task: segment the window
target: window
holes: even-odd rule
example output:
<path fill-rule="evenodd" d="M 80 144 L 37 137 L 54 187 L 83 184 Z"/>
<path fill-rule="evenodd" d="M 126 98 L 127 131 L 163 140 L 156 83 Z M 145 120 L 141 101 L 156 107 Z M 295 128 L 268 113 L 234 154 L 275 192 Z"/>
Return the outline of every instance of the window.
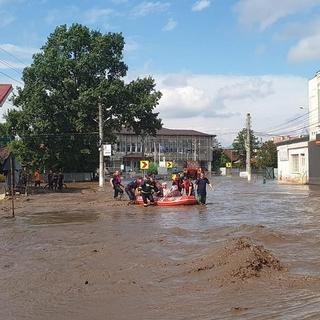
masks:
<path fill-rule="evenodd" d="M 299 154 L 292 154 L 291 157 L 291 173 L 299 173 Z"/>
<path fill-rule="evenodd" d="M 305 164 L 305 154 L 300 154 L 300 166 L 301 170 L 300 171 L 304 172 L 306 171 Z"/>

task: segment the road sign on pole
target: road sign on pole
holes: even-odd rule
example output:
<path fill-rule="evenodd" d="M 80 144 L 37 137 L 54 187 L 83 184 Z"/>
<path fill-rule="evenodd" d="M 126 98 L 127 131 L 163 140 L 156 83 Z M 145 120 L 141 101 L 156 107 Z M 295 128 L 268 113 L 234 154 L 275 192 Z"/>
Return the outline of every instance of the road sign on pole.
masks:
<path fill-rule="evenodd" d="M 173 168 L 173 161 L 167 161 L 166 167 L 169 169 Z"/>
<path fill-rule="evenodd" d="M 111 156 L 112 154 L 112 145 L 110 144 L 107 144 L 103 145 L 103 155 L 106 156 Z"/>
<path fill-rule="evenodd" d="M 149 168 L 149 160 L 140 160 L 140 169 L 143 170 L 148 170 Z"/>

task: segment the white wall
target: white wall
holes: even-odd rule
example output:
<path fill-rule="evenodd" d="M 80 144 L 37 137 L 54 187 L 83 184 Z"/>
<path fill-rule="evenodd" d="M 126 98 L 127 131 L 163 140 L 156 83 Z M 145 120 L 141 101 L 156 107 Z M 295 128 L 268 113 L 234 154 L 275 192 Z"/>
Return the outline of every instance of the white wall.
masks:
<path fill-rule="evenodd" d="M 300 183 L 304 184 L 309 182 L 309 164 L 308 141 L 284 145 L 277 147 L 278 155 L 278 180 L 284 182 L 296 183 Z M 293 157 L 298 155 L 298 163 L 295 169 Z"/>
<path fill-rule="evenodd" d="M 319 123 L 320 125 L 319 119 L 320 121 L 320 107 L 319 109 L 320 101 L 320 74 L 317 74 L 314 78 L 309 81 L 309 127 L 310 141 L 312 141 L 316 140 L 316 134 L 320 132 Z"/>

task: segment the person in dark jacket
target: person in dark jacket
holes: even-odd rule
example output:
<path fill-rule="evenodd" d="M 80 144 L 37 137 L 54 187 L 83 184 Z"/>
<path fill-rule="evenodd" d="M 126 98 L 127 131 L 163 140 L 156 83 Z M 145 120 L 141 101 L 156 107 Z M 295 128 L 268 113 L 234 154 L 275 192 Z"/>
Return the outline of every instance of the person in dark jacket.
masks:
<path fill-rule="evenodd" d="M 48 176 L 47 177 L 48 185 L 50 190 L 53 190 L 53 174 L 52 170 L 49 170 Z"/>
<path fill-rule="evenodd" d="M 63 170 L 60 170 L 58 176 L 58 182 L 57 180 L 58 186 L 58 190 L 60 190 L 61 191 L 63 187 L 64 181 L 64 175 L 62 171 Z"/>
<path fill-rule="evenodd" d="M 206 194 L 207 194 L 206 190 L 206 186 L 209 185 L 209 186 L 212 190 L 213 188 L 209 181 L 205 176 L 203 172 L 202 173 L 201 171 L 200 176 L 196 181 L 195 183 L 197 186 L 197 190 L 198 200 L 201 205 L 205 205 L 206 203 Z"/>
<path fill-rule="evenodd" d="M 138 189 L 141 184 L 142 180 L 140 178 L 135 180 L 134 180 L 127 184 L 125 188 L 125 192 L 126 192 L 130 200 L 129 204 L 134 204 L 136 198 L 135 193 L 137 189 Z"/>
<path fill-rule="evenodd" d="M 52 184 L 53 182 L 53 187 L 56 192 L 58 185 L 58 180 L 59 176 L 57 172 L 54 172 L 53 176 L 53 180 Z"/>
<path fill-rule="evenodd" d="M 153 194 L 154 192 L 158 192 L 158 190 L 155 183 L 151 177 L 146 177 L 145 179 L 139 188 L 144 204 L 145 207 L 149 206 L 148 205 L 148 200 L 150 201 L 150 205 L 155 205 L 155 200 L 154 202 Z"/>

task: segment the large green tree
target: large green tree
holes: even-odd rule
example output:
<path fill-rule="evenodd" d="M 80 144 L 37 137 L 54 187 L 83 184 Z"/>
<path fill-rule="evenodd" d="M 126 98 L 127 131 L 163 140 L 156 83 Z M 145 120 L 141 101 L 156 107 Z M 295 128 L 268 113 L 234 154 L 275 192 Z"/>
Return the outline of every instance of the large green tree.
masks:
<path fill-rule="evenodd" d="M 74 24 L 69 27 L 65 25 L 57 27 L 40 51 L 33 56 L 33 63 L 23 71 L 24 87 L 19 89 L 14 101 L 17 110 L 9 112 L 6 119 L 12 134 L 20 136 L 20 140 L 13 142 L 12 147 L 24 163 L 42 167 L 62 167 L 66 170 L 82 171 L 95 169 L 97 165 L 99 141 L 98 132 L 98 104 L 102 105 L 105 142 L 113 142 L 116 137 L 116 132 L 125 127 L 133 130 L 138 134 L 154 134 L 157 129 L 161 128 L 161 122 L 154 110 L 161 96 L 160 92 L 155 89 L 155 81 L 151 77 L 135 80 L 128 83 L 123 82 L 127 72 L 127 67 L 123 61 L 123 51 L 125 43 L 123 36 L 118 33 L 111 33 L 103 34 L 78 24 Z"/>
<path fill-rule="evenodd" d="M 257 165 L 262 168 L 271 167 L 277 168 L 277 150 L 276 146 L 273 141 L 267 141 L 262 144 L 262 145 L 257 154 Z"/>
<path fill-rule="evenodd" d="M 246 146 L 247 132 L 246 128 L 243 128 L 238 134 L 236 138 L 234 140 L 232 145 L 234 150 L 237 151 L 241 165 L 245 165 L 246 161 Z M 254 131 L 250 130 L 250 143 L 251 155 L 251 159 L 254 159 L 260 146 L 260 143 L 257 137 L 255 137 L 253 132 Z"/>

